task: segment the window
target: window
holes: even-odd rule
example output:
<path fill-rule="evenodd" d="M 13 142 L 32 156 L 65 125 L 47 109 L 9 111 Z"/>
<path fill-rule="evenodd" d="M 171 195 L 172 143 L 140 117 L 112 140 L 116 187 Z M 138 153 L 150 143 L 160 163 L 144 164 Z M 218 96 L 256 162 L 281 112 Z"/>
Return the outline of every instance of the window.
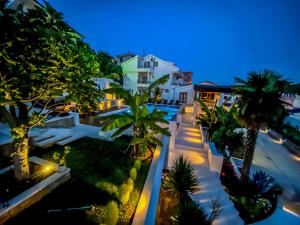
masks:
<path fill-rule="evenodd" d="M 144 68 L 150 68 L 150 63 L 151 62 L 148 61 L 144 62 Z"/>
<path fill-rule="evenodd" d="M 155 61 L 154 63 L 154 67 L 158 67 L 158 61 Z"/>
<path fill-rule="evenodd" d="M 179 97 L 179 102 L 182 103 L 186 103 L 187 101 L 187 93 L 185 92 L 180 92 Z"/>
<path fill-rule="evenodd" d="M 121 56 L 120 59 L 119 59 L 121 63 L 123 62 L 123 58 Z"/>

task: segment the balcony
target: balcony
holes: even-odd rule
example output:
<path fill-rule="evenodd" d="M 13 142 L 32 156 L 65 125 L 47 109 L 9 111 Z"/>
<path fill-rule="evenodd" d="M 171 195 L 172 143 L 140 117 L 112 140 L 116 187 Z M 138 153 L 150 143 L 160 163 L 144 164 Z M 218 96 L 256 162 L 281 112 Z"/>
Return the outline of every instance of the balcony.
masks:
<path fill-rule="evenodd" d="M 138 84 L 149 84 L 150 83 L 147 77 L 139 77 L 138 80 Z"/>

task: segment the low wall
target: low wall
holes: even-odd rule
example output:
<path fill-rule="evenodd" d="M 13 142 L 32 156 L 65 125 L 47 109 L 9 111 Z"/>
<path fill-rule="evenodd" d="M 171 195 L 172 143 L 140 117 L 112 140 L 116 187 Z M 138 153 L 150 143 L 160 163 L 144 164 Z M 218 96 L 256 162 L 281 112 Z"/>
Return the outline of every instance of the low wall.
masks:
<path fill-rule="evenodd" d="M 281 135 L 275 131 L 271 129 L 268 129 L 268 133 L 272 138 L 278 142 L 282 143 L 283 141 L 283 139 Z"/>
<path fill-rule="evenodd" d="M 219 153 L 218 152 L 216 148 L 214 143 L 210 142 L 208 142 L 204 144 L 204 148 L 208 153 L 208 158 L 210 169 L 211 171 L 215 171 L 216 172 L 221 173 L 223 162 L 223 155 Z"/>
<path fill-rule="evenodd" d="M 300 146 L 295 145 L 295 144 L 287 139 L 283 140 L 283 145 L 291 151 L 299 156 L 300 156 Z"/>
<path fill-rule="evenodd" d="M 47 165 L 52 164 L 56 172 L 50 176 L 12 199 L 8 201 L 9 206 L 5 208 L 0 208 L 0 224 L 15 216 L 22 211 L 40 200 L 46 195 L 51 192 L 55 189 L 60 185 L 70 179 L 70 169 L 66 167 L 59 167 L 55 164 L 37 157 L 30 157 L 28 161 L 41 165 Z M 13 165 L 1 170 L 0 173 L 1 175 L 9 170 L 13 169 Z"/>
<path fill-rule="evenodd" d="M 160 190 L 162 174 L 163 169 L 165 162 L 165 158 L 168 153 L 168 149 L 169 137 L 163 137 L 162 140 L 164 144 L 163 147 L 156 149 L 150 166 L 143 190 L 140 197 L 135 214 L 133 220 L 132 225 L 154 225 L 155 223 L 157 209 Z"/>

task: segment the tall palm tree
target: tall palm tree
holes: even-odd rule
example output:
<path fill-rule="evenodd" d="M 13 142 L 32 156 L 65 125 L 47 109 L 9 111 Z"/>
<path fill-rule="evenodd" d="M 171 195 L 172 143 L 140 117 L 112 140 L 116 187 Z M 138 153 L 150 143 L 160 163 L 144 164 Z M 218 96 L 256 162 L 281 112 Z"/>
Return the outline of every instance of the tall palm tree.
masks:
<path fill-rule="evenodd" d="M 280 98 L 283 93 L 289 88 L 290 83 L 287 81 L 282 79 L 278 73 L 264 69 L 262 72 L 250 72 L 246 81 L 236 77 L 235 80 L 238 85 L 234 87 L 235 93 L 239 95 L 237 117 L 245 126 L 247 128 L 243 161 L 243 167 L 241 173 L 241 178 L 242 182 L 247 181 L 249 176 L 251 166 L 253 158 L 258 132 L 261 127 L 265 127 L 281 115 L 284 110 L 283 104 Z"/>

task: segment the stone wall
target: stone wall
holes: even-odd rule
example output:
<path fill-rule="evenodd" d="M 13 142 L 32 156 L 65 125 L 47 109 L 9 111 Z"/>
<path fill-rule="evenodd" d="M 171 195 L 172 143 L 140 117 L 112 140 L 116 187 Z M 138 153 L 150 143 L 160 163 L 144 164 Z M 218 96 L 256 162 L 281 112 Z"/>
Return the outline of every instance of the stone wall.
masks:
<path fill-rule="evenodd" d="M 74 123 L 74 119 L 73 115 L 69 116 L 63 117 L 58 117 L 45 122 L 43 127 L 50 128 L 59 128 L 57 127 L 63 128 L 67 128 L 71 127 L 75 125 Z"/>

